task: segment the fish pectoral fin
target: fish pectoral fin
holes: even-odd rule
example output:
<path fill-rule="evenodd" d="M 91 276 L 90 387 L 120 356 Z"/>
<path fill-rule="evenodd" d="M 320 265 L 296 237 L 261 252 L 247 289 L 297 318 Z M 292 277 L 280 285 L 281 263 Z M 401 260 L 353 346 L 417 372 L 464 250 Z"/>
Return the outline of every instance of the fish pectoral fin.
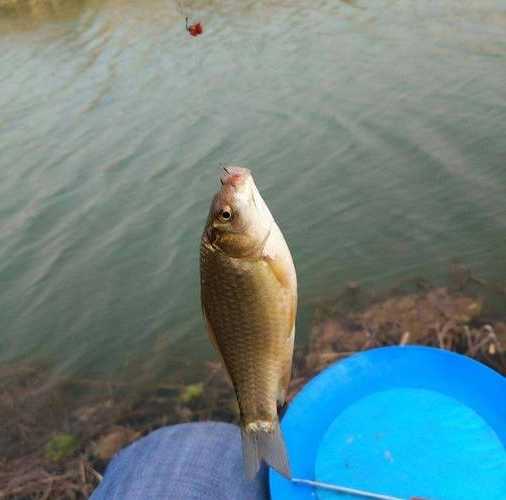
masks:
<path fill-rule="evenodd" d="M 283 259 L 278 258 L 268 255 L 264 255 L 263 259 L 268 265 L 270 269 L 280 284 L 284 288 L 290 288 L 293 282 L 293 272 L 292 270 Z"/>
<path fill-rule="evenodd" d="M 285 291 L 286 295 L 287 305 L 289 313 L 288 318 L 288 333 L 292 336 L 295 324 L 297 305 L 297 292 L 295 272 L 292 267 L 283 259 L 265 255 L 263 258 L 264 262 L 268 265 L 271 271 Z"/>

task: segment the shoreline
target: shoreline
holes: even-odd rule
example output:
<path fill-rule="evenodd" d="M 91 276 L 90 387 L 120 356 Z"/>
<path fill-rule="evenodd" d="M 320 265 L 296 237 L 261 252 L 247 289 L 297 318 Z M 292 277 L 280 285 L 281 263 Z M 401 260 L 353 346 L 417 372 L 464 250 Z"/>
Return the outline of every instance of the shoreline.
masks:
<path fill-rule="evenodd" d="M 57 499 L 70 498 L 87 498 L 98 483 L 111 457 L 126 445 L 160 427 L 189 421 L 214 420 L 238 423 L 238 413 L 234 395 L 219 362 L 207 362 L 207 377 L 193 384 L 160 383 L 132 397 L 127 383 L 105 383 L 99 380 L 62 377 L 49 385 L 40 367 L 25 364 L 0 368 L 0 406 L 6 431 L 0 438 L 0 498 L 21 500 L 37 497 Z M 483 298 L 460 287 L 453 290 L 417 282 L 408 287 L 399 287 L 379 296 L 371 296 L 357 284 L 351 282 L 338 297 L 315 306 L 313 323 L 307 344 L 295 350 L 292 380 L 289 387 L 288 402 L 294 397 L 304 384 L 331 363 L 360 351 L 390 345 L 416 344 L 448 349 L 472 357 L 506 375 L 506 316 L 488 316 Z"/>

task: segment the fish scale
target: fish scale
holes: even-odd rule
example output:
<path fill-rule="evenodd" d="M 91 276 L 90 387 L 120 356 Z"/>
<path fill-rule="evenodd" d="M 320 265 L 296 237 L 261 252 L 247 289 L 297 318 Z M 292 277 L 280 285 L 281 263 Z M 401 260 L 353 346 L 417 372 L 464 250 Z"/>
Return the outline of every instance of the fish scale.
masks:
<path fill-rule="evenodd" d="M 242 417 L 247 422 L 263 419 L 272 419 L 276 412 L 275 402 L 278 390 L 277 384 L 280 367 L 276 359 L 276 351 L 283 339 L 268 334 L 280 328 L 277 322 L 286 325 L 286 312 L 280 311 L 272 312 L 275 301 L 273 294 L 266 291 L 270 282 L 271 287 L 280 288 L 273 276 L 269 276 L 265 265 L 259 261 L 232 265 L 229 258 L 205 248 L 202 260 L 202 277 L 206 284 L 203 300 L 206 304 L 206 315 L 209 322 L 217 327 L 219 334 L 216 339 L 238 397 Z M 264 313 L 266 302 L 270 308 L 269 313 Z M 257 279 L 258 274 L 264 279 Z"/>

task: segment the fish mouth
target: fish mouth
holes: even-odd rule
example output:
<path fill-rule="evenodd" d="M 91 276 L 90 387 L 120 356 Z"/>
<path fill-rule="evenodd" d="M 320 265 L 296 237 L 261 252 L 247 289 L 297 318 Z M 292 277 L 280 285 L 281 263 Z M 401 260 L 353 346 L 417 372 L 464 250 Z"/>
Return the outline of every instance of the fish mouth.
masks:
<path fill-rule="evenodd" d="M 245 182 L 251 175 L 251 171 L 245 167 L 233 166 L 229 166 L 227 167 L 223 167 L 224 173 L 220 177 L 220 181 L 223 186 L 231 186 L 236 188 L 245 183 Z"/>

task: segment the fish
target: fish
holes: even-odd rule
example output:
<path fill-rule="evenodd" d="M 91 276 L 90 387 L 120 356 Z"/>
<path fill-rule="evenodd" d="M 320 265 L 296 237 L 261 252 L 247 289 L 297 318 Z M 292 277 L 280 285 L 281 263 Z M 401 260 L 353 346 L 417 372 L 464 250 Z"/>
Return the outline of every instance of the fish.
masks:
<path fill-rule="evenodd" d="M 263 461 L 286 477 L 291 478 L 289 461 L 279 422 L 278 409 L 285 405 L 287 389 L 291 376 L 297 306 L 297 277 L 292 257 L 284 237 L 256 186 L 250 170 L 243 167 L 226 167 L 220 177 L 221 187 L 213 198 L 201 240 L 200 251 L 200 272 L 202 309 L 209 336 L 218 352 L 235 391 L 239 407 L 242 445 L 246 477 L 251 479 L 256 476 Z"/>

